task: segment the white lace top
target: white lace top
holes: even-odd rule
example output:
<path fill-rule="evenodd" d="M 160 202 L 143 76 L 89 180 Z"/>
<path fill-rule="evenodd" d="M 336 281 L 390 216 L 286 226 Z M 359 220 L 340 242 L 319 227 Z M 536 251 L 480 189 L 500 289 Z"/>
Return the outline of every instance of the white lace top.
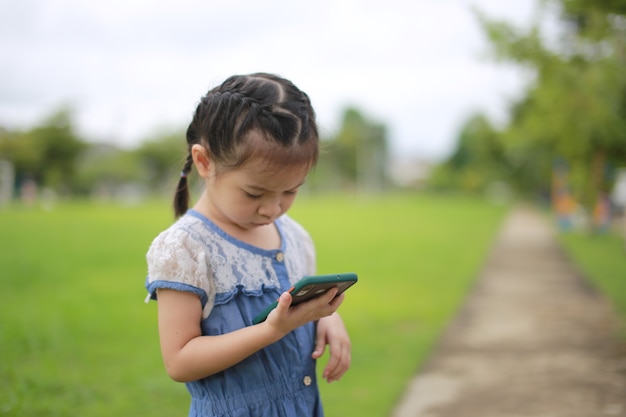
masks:
<path fill-rule="evenodd" d="M 203 320 L 208 317 L 216 301 L 216 296 L 220 299 L 228 299 L 238 291 L 260 294 L 264 289 L 276 288 L 284 291 L 305 275 L 315 274 L 315 254 L 312 240 L 306 231 L 290 217 L 284 215 L 275 222 L 281 238 L 281 248 L 276 250 L 265 250 L 235 239 L 197 211 L 189 210 L 184 216 L 154 239 L 147 254 L 148 276 L 146 284 L 149 294 L 149 299 L 156 299 L 156 288 L 168 288 L 193 292 L 200 297 L 203 308 Z"/>

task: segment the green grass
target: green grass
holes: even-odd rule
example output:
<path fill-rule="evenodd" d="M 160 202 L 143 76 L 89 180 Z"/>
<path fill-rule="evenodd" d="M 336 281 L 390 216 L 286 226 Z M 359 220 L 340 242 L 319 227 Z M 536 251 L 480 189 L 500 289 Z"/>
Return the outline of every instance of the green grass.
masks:
<path fill-rule="evenodd" d="M 153 306 L 146 306 L 141 301 L 145 292 L 141 285 L 146 269 L 143 260 L 146 248 L 154 234 L 168 223 L 165 211 L 157 207 L 128 208 L 74 204 L 60 207 L 51 212 L 25 209 L 0 212 L 0 256 L 2 290 L 0 294 L 1 327 L 0 332 L 0 414 L 10 416 L 54 416 L 169 415 L 186 400 L 184 389 L 168 382 L 160 364 Z"/>
<path fill-rule="evenodd" d="M 339 383 L 329 384 L 320 382 L 328 416 L 356 415 L 361 416 L 386 416 L 403 391 L 407 381 L 426 357 L 442 328 L 457 308 L 479 270 L 504 211 L 502 207 L 492 206 L 478 200 L 440 197 L 412 196 L 395 196 L 379 200 L 328 199 L 298 204 L 292 215 L 308 227 L 317 244 L 319 270 L 323 273 L 351 270 L 359 272 L 359 283 L 350 290 L 340 312 L 348 326 L 353 344 L 352 368 Z"/>
<path fill-rule="evenodd" d="M 144 305 L 145 253 L 153 237 L 172 222 L 168 203 L 129 207 L 76 203 L 60 205 L 51 211 L 16 206 L 0 212 L 0 416 L 130 416 L 135 415 L 186 416 L 189 400 L 183 385 L 168 380 L 161 363 L 156 326 L 156 303 Z M 319 273 L 358 271 L 359 283 L 350 290 L 340 311 L 349 330 L 353 345 L 353 365 L 341 381 L 329 385 L 320 382 L 327 415 L 386 416 L 402 393 L 408 379 L 420 366 L 446 322 L 454 313 L 478 271 L 506 208 L 471 198 L 414 195 L 367 199 L 341 197 L 301 198 L 290 213 L 313 234 L 317 247 Z"/>
<path fill-rule="evenodd" d="M 626 253 L 624 243 L 624 238 L 615 233 L 599 234 L 592 234 L 579 232 L 562 234 L 558 237 L 573 261 L 589 280 L 604 294 L 609 298 L 622 319 L 626 324 Z M 624 337 L 626 337 L 626 329 L 624 329 Z"/>

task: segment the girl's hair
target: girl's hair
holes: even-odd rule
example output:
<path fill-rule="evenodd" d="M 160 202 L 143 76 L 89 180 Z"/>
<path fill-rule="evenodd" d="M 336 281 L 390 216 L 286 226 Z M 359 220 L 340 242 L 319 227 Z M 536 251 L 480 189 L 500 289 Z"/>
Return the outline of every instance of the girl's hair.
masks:
<path fill-rule="evenodd" d="M 315 115 L 308 96 L 289 81 L 276 75 L 264 73 L 232 76 L 210 91 L 200 100 L 186 134 L 188 152 L 174 198 L 174 210 L 177 218 L 186 212 L 189 204 L 188 175 L 191 171 L 193 163 L 191 149 L 194 144 L 201 144 L 207 149 L 210 159 L 222 172 L 240 167 L 250 160 L 260 158 L 270 166 L 301 165 L 312 167 L 317 163 L 319 141 Z"/>

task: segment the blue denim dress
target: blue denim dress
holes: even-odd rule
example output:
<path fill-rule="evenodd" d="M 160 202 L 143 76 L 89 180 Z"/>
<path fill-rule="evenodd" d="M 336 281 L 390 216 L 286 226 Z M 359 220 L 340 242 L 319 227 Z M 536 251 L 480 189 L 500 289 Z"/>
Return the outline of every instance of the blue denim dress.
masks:
<path fill-rule="evenodd" d="M 195 293 L 201 300 L 203 311 L 201 327 L 203 335 L 219 335 L 252 325 L 253 318 L 304 275 L 312 275 L 315 270 L 315 255 L 312 240 L 303 228 L 285 214 L 275 222 L 281 237 L 281 248 L 277 250 L 264 250 L 242 242 L 227 234 L 208 219 L 194 210 L 190 210 L 154 240 L 147 254 L 148 276 L 146 283 L 150 298 L 155 299 L 157 288 L 167 288 Z M 219 373 L 185 384 L 192 397 L 189 416 L 230 416 L 234 417 L 269 416 L 301 416 L 322 417 L 323 412 L 316 380 L 315 361 L 311 357 L 315 340 L 315 328 L 312 322 L 293 331 L 279 341 L 261 350 L 237 364 Z"/>

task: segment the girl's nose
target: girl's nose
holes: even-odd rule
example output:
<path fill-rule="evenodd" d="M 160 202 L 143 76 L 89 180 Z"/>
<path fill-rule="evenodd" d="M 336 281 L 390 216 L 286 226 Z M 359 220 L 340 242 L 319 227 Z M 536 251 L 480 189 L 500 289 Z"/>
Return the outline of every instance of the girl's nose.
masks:
<path fill-rule="evenodd" d="M 280 202 L 273 202 L 269 203 L 268 201 L 268 203 L 261 205 L 258 210 L 258 213 L 268 218 L 274 219 L 275 218 L 281 213 L 281 207 L 279 203 Z"/>

